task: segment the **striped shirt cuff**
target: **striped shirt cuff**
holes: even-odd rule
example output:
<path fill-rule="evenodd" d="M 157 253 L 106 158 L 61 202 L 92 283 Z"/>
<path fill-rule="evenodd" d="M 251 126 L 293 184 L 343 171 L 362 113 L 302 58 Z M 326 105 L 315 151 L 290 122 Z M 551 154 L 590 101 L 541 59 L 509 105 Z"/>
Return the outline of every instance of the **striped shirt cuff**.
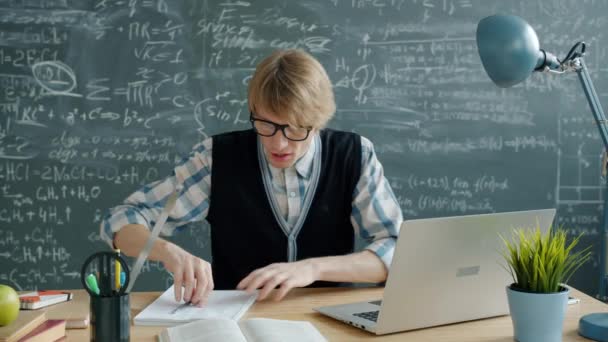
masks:
<path fill-rule="evenodd" d="M 377 255 L 385 265 L 387 270 L 390 270 L 390 266 L 392 262 L 395 247 L 396 243 L 396 238 L 392 237 L 388 237 L 373 241 L 373 242 L 364 248 L 367 250 L 369 250 Z"/>
<path fill-rule="evenodd" d="M 128 224 L 140 224 L 148 227 L 148 221 L 139 212 L 135 207 L 127 205 L 121 205 L 111 209 L 101 222 L 100 231 L 100 238 L 104 241 L 112 248 L 114 248 L 113 240 L 116 233 L 123 227 Z"/>

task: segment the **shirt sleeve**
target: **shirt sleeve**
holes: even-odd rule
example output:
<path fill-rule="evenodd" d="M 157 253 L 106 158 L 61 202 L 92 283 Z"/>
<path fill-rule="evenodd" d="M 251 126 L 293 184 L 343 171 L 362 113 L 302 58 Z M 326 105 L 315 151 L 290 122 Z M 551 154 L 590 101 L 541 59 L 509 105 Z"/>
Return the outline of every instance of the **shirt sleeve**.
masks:
<path fill-rule="evenodd" d="M 100 237 L 112 247 L 114 234 L 127 224 L 141 224 L 151 229 L 159 216 L 169 196 L 174 190 L 179 182 L 184 187 L 178 196 L 175 206 L 161 231 L 161 235 L 168 236 L 172 235 L 187 224 L 205 219 L 208 213 L 211 190 L 212 146 L 212 138 L 208 138 L 194 147 L 189 156 L 180 162 L 169 176 L 164 179 L 148 184 L 132 194 L 125 200 L 123 204 L 110 209 L 103 219 L 100 225 Z"/>
<path fill-rule="evenodd" d="M 361 137 L 362 153 L 361 176 L 356 186 L 353 196 L 351 222 L 357 234 L 369 243 L 365 248 L 371 251 L 377 255 L 389 269 L 391 264 L 399 231 L 403 218 L 399 204 L 383 172 L 383 168 L 376 156 L 372 143 L 366 137 Z"/>

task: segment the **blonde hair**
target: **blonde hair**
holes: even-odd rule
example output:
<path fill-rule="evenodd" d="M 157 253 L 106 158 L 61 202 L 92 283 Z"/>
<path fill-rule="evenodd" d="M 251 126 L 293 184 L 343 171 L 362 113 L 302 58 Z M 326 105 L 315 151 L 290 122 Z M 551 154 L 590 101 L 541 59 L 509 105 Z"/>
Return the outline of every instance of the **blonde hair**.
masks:
<path fill-rule="evenodd" d="M 319 129 L 323 128 L 332 117 L 336 109 L 331 82 L 323 66 L 311 55 L 301 50 L 289 49 L 275 51 L 259 63 L 252 78 L 249 83 L 248 98 L 250 110 L 254 113 L 258 110 L 265 110 L 285 120 L 290 124 L 303 127 L 310 127 Z"/>

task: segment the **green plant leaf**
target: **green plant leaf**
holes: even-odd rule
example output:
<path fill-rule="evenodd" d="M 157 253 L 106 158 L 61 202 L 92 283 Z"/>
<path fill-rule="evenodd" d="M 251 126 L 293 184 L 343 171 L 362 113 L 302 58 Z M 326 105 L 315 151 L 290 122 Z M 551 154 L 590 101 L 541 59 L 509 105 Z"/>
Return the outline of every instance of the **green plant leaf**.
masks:
<path fill-rule="evenodd" d="M 523 290 L 532 292 L 547 293 L 557 292 L 583 264 L 591 258 L 591 246 L 576 252 L 572 252 L 580 240 L 582 234 L 576 237 L 569 243 L 566 230 L 560 227 L 556 229 L 550 228 L 543 235 L 537 222 L 537 227 L 533 229 L 515 228 L 512 232 L 511 240 L 507 240 L 501 234 L 500 238 L 506 248 L 501 252 L 507 266 L 503 266 L 510 274 L 513 279 L 514 285 Z"/>

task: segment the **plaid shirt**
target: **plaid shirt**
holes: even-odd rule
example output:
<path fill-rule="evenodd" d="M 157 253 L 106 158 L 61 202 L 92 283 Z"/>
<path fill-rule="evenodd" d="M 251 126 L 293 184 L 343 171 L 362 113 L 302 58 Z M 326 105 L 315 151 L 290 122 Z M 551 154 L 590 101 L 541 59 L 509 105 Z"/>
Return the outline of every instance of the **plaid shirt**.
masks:
<path fill-rule="evenodd" d="M 140 224 L 148 227 L 152 227 L 168 197 L 178 183 L 183 184 L 184 189 L 178 198 L 175 206 L 160 234 L 168 236 L 182 229 L 189 223 L 204 220 L 208 214 L 211 191 L 212 151 L 212 138 L 208 138 L 194 147 L 189 157 L 176 166 L 172 175 L 164 179 L 148 184 L 128 197 L 123 205 L 112 208 L 102 221 L 100 232 L 102 239 L 112 246 L 114 234 L 126 224 Z M 403 220 L 399 205 L 384 175 L 382 166 L 377 159 L 372 143 L 367 139 L 361 136 L 362 152 L 361 176 L 353 194 L 351 220 L 356 233 L 368 243 L 365 248 L 375 253 L 384 263 L 388 269 L 391 263 L 400 226 Z M 313 139 L 307 152 L 291 167 L 284 169 L 277 169 L 268 164 L 272 181 L 273 194 L 281 214 L 288 223 L 288 229 L 293 226 L 299 217 L 309 183 L 316 149 L 314 145 L 321 142 L 317 139 Z"/>

